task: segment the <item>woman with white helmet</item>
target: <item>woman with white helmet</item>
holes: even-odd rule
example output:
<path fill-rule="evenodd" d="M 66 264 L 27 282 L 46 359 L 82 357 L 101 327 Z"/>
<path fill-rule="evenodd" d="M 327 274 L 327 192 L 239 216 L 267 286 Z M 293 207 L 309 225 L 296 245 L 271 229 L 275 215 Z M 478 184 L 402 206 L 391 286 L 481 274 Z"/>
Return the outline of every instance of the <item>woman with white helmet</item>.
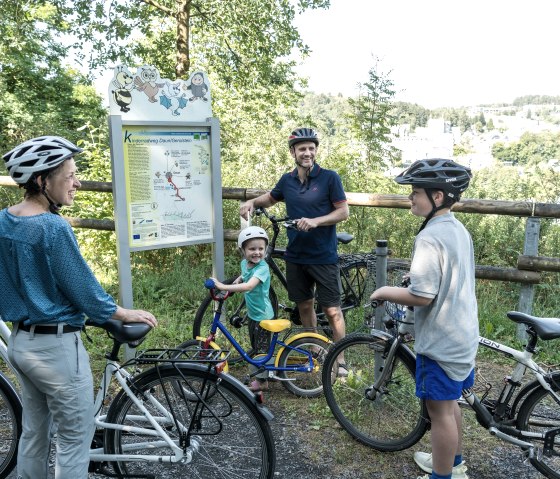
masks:
<path fill-rule="evenodd" d="M 265 255 L 269 240 L 266 232 L 263 228 L 256 226 L 250 226 L 241 231 L 238 238 L 238 244 L 243 256 L 241 263 L 241 275 L 231 284 L 225 284 L 212 277 L 216 288 L 225 291 L 245 293 L 245 300 L 250 321 L 249 325 L 252 347 L 256 353 L 266 353 L 270 342 L 270 334 L 259 326 L 260 321 L 274 318 L 274 311 L 269 298 L 270 280 L 270 272 L 269 267 L 265 260 Z M 250 389 L 254 391 L 261 391 L 267 389 L 268 385 L 266 380 L 262 381 L 255 379 L 250 385 Z"/>
<path fill-rule="evenodd" d="M 66 139 L 54 136 L 42 136 L 22 143 L 3 156 L 9 174 L 18 185 L 25 190 L 23 201 L 0 212 L 0 281 L 4 292 L 0 307 L 0 317 L 13 325 L 8 347 L 9 358 L 18 372 L 22 388 L 23 414 L 23 429 L 18 452 L 18 476 L 27 479 L 46 479 L 48 475 L 48 460 L 53 432 L 57 433 L 56 479 L 87 478 L 90 446 L 94 430 L 93 383 L 88 355 L 79 336 L 87 315 L 91 320 L 102 323 L 111 318 L 127 322 L 143 322 L 154 326 L 158 323 L 150 312 L 120 308 L 102 288 L 82 256 L 70 225 L 58 213 L 61 207 L 72 205 L 80 185 L 74 157 L 83 150 Z"/>

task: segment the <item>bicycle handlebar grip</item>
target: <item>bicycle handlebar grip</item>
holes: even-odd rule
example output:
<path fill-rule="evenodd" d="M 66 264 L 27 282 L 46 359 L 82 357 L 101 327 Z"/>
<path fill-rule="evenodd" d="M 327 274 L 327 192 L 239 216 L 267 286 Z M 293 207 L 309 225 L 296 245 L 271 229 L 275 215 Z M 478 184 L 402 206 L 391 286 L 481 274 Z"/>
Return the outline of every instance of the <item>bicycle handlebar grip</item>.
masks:
<path fill-rule="evenodd" d="M 209 278 L 205 280 L 204 284 L 205 288 L 209 289 L 213 289 L 215 288 L 215 284 L 213 280 Z"/>

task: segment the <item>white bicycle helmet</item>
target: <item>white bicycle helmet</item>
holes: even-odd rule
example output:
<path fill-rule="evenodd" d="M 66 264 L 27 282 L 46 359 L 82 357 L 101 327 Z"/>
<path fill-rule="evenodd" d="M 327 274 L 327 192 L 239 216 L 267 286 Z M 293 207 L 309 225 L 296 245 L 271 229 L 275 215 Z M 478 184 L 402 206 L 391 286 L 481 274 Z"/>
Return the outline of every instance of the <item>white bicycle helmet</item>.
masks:
<path fill-rule="evenodd" d="M 266 232 L 263 228 L 256 226 L 249 226 L 241 231 L 238 237 L 238 241 L 237 243 L 239 248 L 242 248 L 244 243 L 250 239 L 261 238 L 265 240 L 267 245 L 268 245 L 269 240 L 268 236 Z"/>
<path fill-rule="evenodd" d="M 22 185 L 28 182 L 31 177 L 36 173 L 52 169 L 56 167 L 66 160 L 77 154 L 81 153 L 83 150 L 64 138 L 55 136 L 43 136 L 31 139 L 19 145 L 3 156 L 8 172 L 15 182 Z"/>

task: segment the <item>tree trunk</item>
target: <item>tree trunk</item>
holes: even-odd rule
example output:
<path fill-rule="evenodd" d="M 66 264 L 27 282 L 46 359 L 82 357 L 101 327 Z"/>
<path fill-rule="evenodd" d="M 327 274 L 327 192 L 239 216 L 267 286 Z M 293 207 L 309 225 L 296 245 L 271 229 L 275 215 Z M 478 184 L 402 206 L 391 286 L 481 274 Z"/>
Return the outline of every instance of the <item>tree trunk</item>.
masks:
<path fill-rule="evenodd" d="M 186 79 L 190 68 L 189 33 L 190 35 L 189 25 L 191 0 L 185 0 L 178 5 L 177 20 L 177 43 L 176 41 L 177 51 L 176 78 L 181 78 Z"/>

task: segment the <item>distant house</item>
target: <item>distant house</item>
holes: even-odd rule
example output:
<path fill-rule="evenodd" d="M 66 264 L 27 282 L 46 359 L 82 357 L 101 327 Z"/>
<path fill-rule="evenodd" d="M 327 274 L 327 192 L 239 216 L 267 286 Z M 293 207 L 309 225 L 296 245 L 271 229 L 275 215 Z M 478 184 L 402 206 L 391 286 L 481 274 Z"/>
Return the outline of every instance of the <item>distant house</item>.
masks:
<path fill-rule="evenodd" d="M 440 119 L 429 119 L 426 127 L 417 127 L 414 133 L 410 131 L 410 125 L 400 125 L 392 130 L 394 138 L 391 144 L 401 151 L 401 157 L 404 165 L 409 164 L 416 160 L 426 158 L 453 158 L 453 147 L 456 135 L 458 135 L 458 129 L 452 128 L 450 122 Z"/>

